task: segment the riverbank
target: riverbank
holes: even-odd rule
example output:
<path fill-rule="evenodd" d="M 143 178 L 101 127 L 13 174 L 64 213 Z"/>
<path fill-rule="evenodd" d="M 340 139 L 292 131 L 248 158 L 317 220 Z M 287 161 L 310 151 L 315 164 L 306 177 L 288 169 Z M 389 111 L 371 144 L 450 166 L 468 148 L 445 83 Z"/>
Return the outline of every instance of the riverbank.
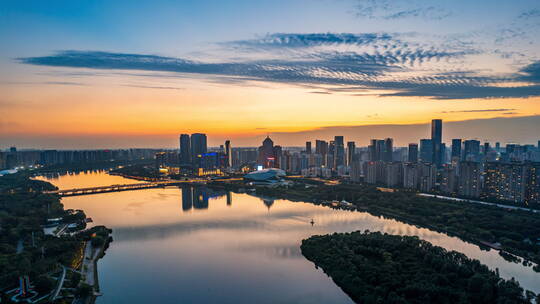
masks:
<path fill-rule="evenodd" d="M 90 240 L 85 242 L 83 260 L 80 270 L 82 277 L 78 287 L 79 291 L 74 301 L 76 303 L 93 304 L 97 297 L 101 295 L 100 292 L 98 274 L 98 265 L 97 267 L 98 260 L 102 258 L 112 239 L 110 235 L 111 230 L 99 225 L 96 229 L 92 230 Z M 98 237 L 106 240 L 95 241 Z"/>
<path fill-rule="evenodd" d="M 374 187 L 367 185 L 349 185 L 345 184 L 331 185 L 310 185 L 298 183 L 292 186 L 268 187 L 255 187 L 256 194 L 295 201 L 303 201 L 321 204 L 327 201 L 346 200 L 352 204 L 356 210 L 366 212 L 378 216 L 383 216 L 454 236 L 478 245 L 482 248 L 487 248 L 486 244 L 497 244 L 503 257 L 509 261 L 520 262 L 528 266 L 532 260 L 535 271 L 540 272 L 540 214 L 519 210 L 510 210 L 492 206 L 456 201 L 450 201 L 428 197 L 419 197 L 415 193 L 398 191 L 392 192 L 383 192 Z M 240 184 L 218 185 L 211 183 L 213 185 L 227 189 L 232 191 L 242 189 Z"/>
<path fill-rule="evenodd" d="M 20 172 L 12 175 L 0 177 L 0 248 L 0 293 L 3 303 L 10 303 L 13 293 L 18 293 L 19 278 L 27 275 L 29 284 L 27 284 L 34 295 L 30 300 L 36 303 L 43 303 L 44 301 L 71 298 L 77 293 L 80 274 L 76 269 L 80 262 L 85 241 L 90 240 L 94 229 L 84 230 L 88 221 L 83 211 L 77 210 L 65 210 L 59 196 L 43 193 L 56 189 L 53 185 L 47 182 L 30 179 L 30 174 L 26 172 Z M 52 223 L 58 227 L 62 227 L 62 233 L 50 233 Z"/>

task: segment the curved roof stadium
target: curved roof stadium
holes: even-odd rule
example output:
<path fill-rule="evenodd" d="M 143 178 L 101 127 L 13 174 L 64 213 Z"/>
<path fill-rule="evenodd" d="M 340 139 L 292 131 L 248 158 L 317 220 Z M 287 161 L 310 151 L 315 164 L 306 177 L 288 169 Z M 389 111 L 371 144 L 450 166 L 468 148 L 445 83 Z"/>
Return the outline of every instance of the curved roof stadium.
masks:
<path fill-rule="evenodd" d="M 254 181 L 260 181 L 277 180 L 281 178 L 283 176 L 285 176 L 285 172 L 283 170 L 274 168 L 268 168 L 270 169 L 265 169 L 252 172 L 249 173 L 244 176 L 244 179 Z"/>

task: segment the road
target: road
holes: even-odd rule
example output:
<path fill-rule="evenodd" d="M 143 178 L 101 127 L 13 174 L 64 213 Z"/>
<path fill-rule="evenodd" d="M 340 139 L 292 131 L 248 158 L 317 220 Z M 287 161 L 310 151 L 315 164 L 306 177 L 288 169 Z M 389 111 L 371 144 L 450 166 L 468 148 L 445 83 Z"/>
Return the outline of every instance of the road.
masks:
<path fill-rule="evenodd" d="M 61 266 L 62 268 L 62 272 L 61 276 L 58 281 L 57 286 L 51 297 L 51 300 L 54 301 L 58 296 L 61 290 L 65 279 L 66 273 L 66 266 L 65 268 L 62 264 Z"/>
<path fill-rule="evenodd" d="M 420 196 L 429 197 L 439 198 L 441 199 L 458 201 L 474 203 L 478 204 L 489 205 L 507 209 L 518 210 L 527 211 L 535 213 L 539 213 L 540 211 L 540 210 L 533 209 L 502 204 L 488 202 L 473 200 L 450 197 L 437 195 L 422 193 L 417 194 Z"/>

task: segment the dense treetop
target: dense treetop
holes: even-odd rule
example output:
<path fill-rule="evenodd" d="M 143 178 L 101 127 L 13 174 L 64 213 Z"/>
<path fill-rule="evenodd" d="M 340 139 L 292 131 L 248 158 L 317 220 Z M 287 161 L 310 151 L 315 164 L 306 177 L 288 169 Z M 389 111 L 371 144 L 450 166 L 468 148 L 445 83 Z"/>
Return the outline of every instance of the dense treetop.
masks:
<path fill-rule="evenodd" d="M 414 237 L 408 236 L 398 236 L 366 231 L 312 237 L 303 241 L 301 247 L 303 255 L 320 267 L 357 303 L 519 303 L 531 303 L 532 293 L 528 294 L 529 300 L 524 296 L 524 292 L 517 281 L 501 279 L 497 272 L 492 271 L 478 261 L 470 259 L 461 253 L 446 250 Z"/>

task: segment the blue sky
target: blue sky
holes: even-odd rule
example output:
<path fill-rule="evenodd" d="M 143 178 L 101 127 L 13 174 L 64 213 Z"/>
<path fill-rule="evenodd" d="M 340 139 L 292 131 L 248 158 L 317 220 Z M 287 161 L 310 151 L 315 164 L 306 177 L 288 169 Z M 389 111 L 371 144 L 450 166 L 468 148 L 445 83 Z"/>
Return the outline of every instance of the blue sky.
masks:
<path fill-rule="evenodd" d="M 238 88 L 289 86 L 303 90 L 310 103 L 321 103 L 319 95 L 340 97 L 347 96 L 367 105 L 382 100 L 459 100 L 463 101 L 494 100 L 492 104 L 483 103 L 478 109 L 463 107 L 452 112 L 452 106 L 443 102 L 431 113 L 478 113 L 462 119 L 483 118 L 494 109 L 513 108 L 504 115 L 538 115 L 540 110 L 536 103 L 540 95 L 540 20 L 540 2 L 527 0 L 522 1 L 352 0 L 314 0 L 310 1 L 3 1 L 0 10 L 0 86 L 8 93 L 0 97 L 0 105 L 11 111 L 15 105 L 27 106 L 33 103 L 51 103 L 50 99 L 39 97 L 40 90 L 85 95 L 83 87 L 104 88 L 110 76 L 115 80 L 107 89 L 113 91 L 119 87 L 137 89 L 185 90 L 176 97 L 182 99 L 209 83 Z M 336 119 L 325 121 L 321 118 L 321 128 L 340 125 Z M 198 96 L 202 108 L 214 95 Z M 287 125 L 268 124 L 277 132 L 287 130 Z M 368 113 L 371 118 L 381 114 L 370 106 Z M 390 117 L 373 123 L 390 123 Z M 24 113 L 13 109 L 13 118 Z M 421 122 L 419 117 L 416 121 L 394 121 L 398 123 Z M 31 84 L 26 93 L 20 88 Z M 460 120 L 455 114 L 449 119 Z M 351 118 L 347 118 L 347 125 L 352 124 Z M 521 100 L 524 107 L 516 106 Z"/>

